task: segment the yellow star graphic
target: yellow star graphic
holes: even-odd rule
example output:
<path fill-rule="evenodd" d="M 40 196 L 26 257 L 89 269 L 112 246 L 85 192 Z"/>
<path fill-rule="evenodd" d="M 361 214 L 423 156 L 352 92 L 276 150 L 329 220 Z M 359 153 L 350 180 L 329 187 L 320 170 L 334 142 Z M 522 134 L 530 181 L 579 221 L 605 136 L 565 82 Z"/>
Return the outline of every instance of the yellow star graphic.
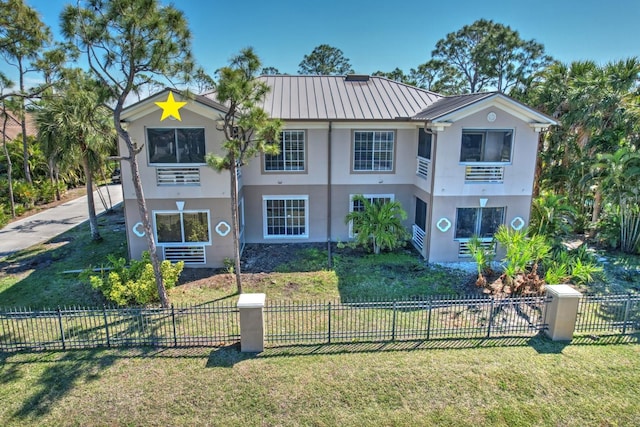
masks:
<path fill-rule="evenodd" d="M 154 102 L 158 107 L 162 108 L 163 112 L 160 120 L 162 121 L 169 117 L 173 117 L 180 121 L 181 121 L 179 110 L 181 108 L 187 104 L 187 102 L 179 102 L 174 100 L 173 93 L 170 91 L 168 95 L 167 100 L 163 102 Z"/>

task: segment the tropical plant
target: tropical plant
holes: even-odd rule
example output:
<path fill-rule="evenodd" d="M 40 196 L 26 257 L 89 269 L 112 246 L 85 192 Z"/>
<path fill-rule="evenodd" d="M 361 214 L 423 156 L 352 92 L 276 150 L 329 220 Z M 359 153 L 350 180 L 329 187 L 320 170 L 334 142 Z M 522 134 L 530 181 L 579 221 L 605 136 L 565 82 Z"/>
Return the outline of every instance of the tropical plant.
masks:
<path fill-rule="evenodd" d="M 90 228 L 92 240 L 101 240 L 93 196 L 93 175 L 103 164 L 106 156 L 116 144 L 116 138 L 112 123 L 109 119 L 110 112 L 103 104 L 101 85 L 87 74 L 78 70 L 68 70 L 65 74 L 64 85 L 59 85 L 58 91 L 44 97 L 36 118 L 39 136 L 50 157 L 63 164 L 82 163 L 86 189 Z"/>
<path fill-rule="evenodd" d="M 513 230 L 501 224 L 493 237 L 505 249 L 505 256 L 502 261 L 503 269 L 502 279 L 504 284 L 511 287 L 512 292 L 516 293 L 521 291 L 528 287 L 537 291 L 540 289 L 543 284 L 538 275 L 538 269 L 541 262 L 549 257 L 551 249 L 544 236 L 540 235 L 527 235 L 528 230 Z"/>
<path fill-rule="evenodd" d="M 556 240 L 562 236 L 568 234 L 572 231 L 572 223 L 576 212 L 574 208 L 567 203 L 566 197 L 554 194 L 545 190 L 540 196 L 534 199 L 532 206 L 532 212 L 529 230 L 530 233 L 545 236 L 550 239 Z"/>
<path fill-rule="evenodd" d="M 493 240 L 488 247 L 477 235 L 473 235 L 466 244 L 472 257 L 476 262 L 478 277 L 476 281 L 476 285 L 482 287 L 487 284 L 485 274 L 489 273 L 491 269 L 491 264 L 495 255 L 495 243 Z"/>
<path fill-rule="evenodd" d="M 269 89 L 267 85 L 256 78 L 261 66 L 260 60 L 252 48 L 246 48 L 230 60 L 231 64 L 218 70 L 219 79 L 216 85 L 216 99 L 228 108 L 220 121 L 225 140 L 223 144 L 224 156 L 218 156 L 212 153 L 207 154 L 206 161 L 209 166 L 218 171 L 228 170 L 230 174 L 231 198 L 232 233 L 234 244 L 234 253 L 236 282 L 238 293 L 242 293 L 240 257 L 238 197 L 237 181 L 239 168 L 259 153 L 277 154 L 279 150 L 279 141 L 282 124 L 279 120 L 270 119 L 260 105 Z"/>
<path fill-rule="evenodd" d="M 89 280 L 92 287 L 100 291 L 110 301 L 122 306 L 135 304 L 142 305 L 158 301 L 159 297 L 155 283 L 154 273 L 149 254 L 144 251 L 141 260 L 132 260 L 128 268 L 124 258 L 118 258 L 113 255 L 108 256 L 108 265 L 102 269 L 100 275 L 93 275 L 89 272 L 83 272 L 84 276 L 89 276 Z M 184 267 L 184 261 L 173 264 L 167 260 L 161 262 L 161 270 L 165 286 L 169 289 L 175 286 Z"/>
<path fill-rule="evenodd" d="M 372 202 L 367 198 L 362 195 L 357 195 L 353 197 L 353 201 L 362 205 L 364 209 L 350 212 L 345 219 L 346 224 L 351 222 L 355 237 L 356 244 L 361 245 L 366 248 L 371 248 L 374 254 L 379 254 L 383 250 L 392 250 L 404 246 L 409 235 L 402 223 L 408 216 L 398 201 L 378 201 Z"/>

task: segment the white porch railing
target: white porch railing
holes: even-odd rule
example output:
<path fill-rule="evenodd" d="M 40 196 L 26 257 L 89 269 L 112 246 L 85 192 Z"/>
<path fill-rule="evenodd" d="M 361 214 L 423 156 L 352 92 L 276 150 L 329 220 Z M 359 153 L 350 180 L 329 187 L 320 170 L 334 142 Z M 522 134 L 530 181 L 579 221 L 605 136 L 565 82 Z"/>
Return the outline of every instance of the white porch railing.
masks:
<path fill-rule="evenodd" d="M 157 185 L 200 185 L 200 168 L 196 167 L 190 167 L 186 168 L 156 168 Z"/>
<path fill-rule="evenodd" d="M 206 262 L 204 246 L 200 245 L 201 246 L 167 246 L 163 247 L 164 259 L 173 262 L 183 261 L 189 264 L 205 264 Z"/>
<path fill-rule="evenodd" d="M 504 180 L 504 166 L 490 165 L 467 165 L 465 168 L 465 178 L 466 182 L 481 182 L 502 183 Z"/>
<path fill-rule="evenodd" d="M 416 174 L 420 177 L 426 179 L 427 179 L 431 161 L 430 160 L 423 157 L 418 156 L 417 159 L 417 165 Z"/>
<path fill-rule="evenodd" d="M 468 241 L 459 241 L 459 250 L 458 254 L 460 258 L 467 257 L 472 257 L 469 248 Z M 492 249 L 491 253 L 495 253 L 495 246 L 492 239 L 481 242 L 481 247 L 485 249 L 485 251 Z"/>
<path fill-rule="evenodd" d="M 424 249 L 424 243 L 425 235 L 426 235 L 425 231 L 415 224 L 413 224 L 412 229 L 412 240 L 415 246 L 420 250 Z"/>

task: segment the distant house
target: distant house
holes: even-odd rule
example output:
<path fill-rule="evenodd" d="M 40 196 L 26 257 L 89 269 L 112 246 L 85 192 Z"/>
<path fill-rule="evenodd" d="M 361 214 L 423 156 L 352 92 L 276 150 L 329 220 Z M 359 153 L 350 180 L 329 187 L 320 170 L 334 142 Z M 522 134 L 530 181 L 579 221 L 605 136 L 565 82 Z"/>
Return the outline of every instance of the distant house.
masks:
<path fill-rule="evenodd" d="M 0 138 L 2 138 L 3 134 L 6 135 L 7 141 L 13 140 L 22 136 L 22 131 L 21 122 L 14 113 L 8 111 L 8 119 L 3 133 L 4 118 L 0 117 Z M 37 130 L 33 116 L 29 113 L 26 113 L 25 117 L 26 119 L 26 128 L 28 136 L 34 136 L 37 134 Z"/>
<path fill-rule="evenodd" d="M 352 199 L 358 193 L 373 201 L 398 200 L 409 215 L 406 225 L 412 236 L 412 244 L 429 261 L 457 261 L 469 256 L 466 243 L 473 234 L 489 241 L 501 223 L 517 230 L 528 225 L 539 132 L 557 123 L 551 118 L 503 94 L 492 92 L 447 97 L 380 77 L 351 75 L 345 76 L 261 76 L 271 89 L 262 106 L 272 117 L 284 120 L 280 155 L 261 155 L 242 168 L 238 196 L 242 243 L 348 242 L 355 232 L 344 220 L 348 212 L 363 208 Z M 168 99 L 168 89 L 129 107 L 122 113 L 130 134 L 146 148 L 140 155 L 140 174 L 160 252 L 165 259 L 185 261 L 187 266 L 218 267 L 232 254 L 229 173 L 216 173 L 204 164 L 206 152 L 220 153 L 224 137 L 215 127 L 223 108 L 212 94 L 197 96 L 180 109 L 181 120 L 161 120 L 162 112 L 155 103 Z M 122 168 L 130 256 L 137 258 L 146 247 L 128 166 Z"/>

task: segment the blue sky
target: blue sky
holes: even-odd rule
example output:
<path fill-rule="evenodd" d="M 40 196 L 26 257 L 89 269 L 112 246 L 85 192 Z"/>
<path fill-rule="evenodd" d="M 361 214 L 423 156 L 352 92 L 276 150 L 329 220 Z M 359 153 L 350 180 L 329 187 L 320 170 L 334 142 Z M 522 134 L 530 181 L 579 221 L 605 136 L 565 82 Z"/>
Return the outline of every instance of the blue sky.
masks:
<path fill-rule="evenodd" d="M 543 44 L 548 54 L 564 62 L 587 59 L 603 64 L 613 60 L 640 55 L 640 37 L 637 30 L 640 19 L 640 0 L 545 0 L 531 1 L 509 0 L 407 0 L 399 2 L 376 0 L 361 1 L 329 0 L 318 2 L 299 0 L 254 1 L 182 0 L 173 3 L 187 15 L 193 35 L 193 51 L 197 60 L 210 73 L 227 64 L 227 60 L 245 46 L 253 46 L 266 66 L 273 66 L 286 73 L 296 73 L 301 59 L 319 44 L 328 44 L 340 48 L 358 73 L 371 73 L 378 70 L 389 71 L 398 66 L 405 71 L 428 60 L 436 42 L 447 34 L 481 18 L 490 19 L 510 26 L 519 32 L 523 39 L 534 39 Z M 58 34 L 60 12 L 66 0 L 25 0 L 38 11 L 43 20 Z"/>

